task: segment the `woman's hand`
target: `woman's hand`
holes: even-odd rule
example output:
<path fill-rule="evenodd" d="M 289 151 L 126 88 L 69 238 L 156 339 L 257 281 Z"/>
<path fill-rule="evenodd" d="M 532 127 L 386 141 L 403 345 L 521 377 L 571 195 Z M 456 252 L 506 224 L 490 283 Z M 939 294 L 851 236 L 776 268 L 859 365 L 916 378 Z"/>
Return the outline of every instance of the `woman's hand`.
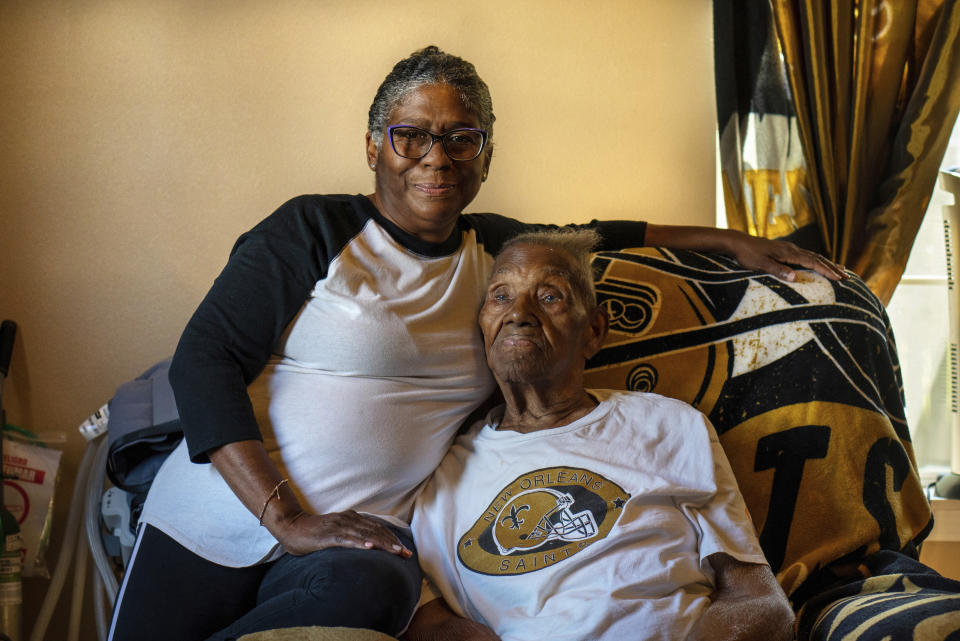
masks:
<path fill-rule="evenodd" d="M 238 498 L 278 540 L 289 554 L 300 555 L 330 547 L 377 548 L 408 558 L 413 554 L 403 546 L 389 528 L 380 520 L 351 511 L 318 515 L 305 512 L 288 483 L 282 479 L 260 440 L 247 440 L 229 443 L 208 452 L 210 460 Z"/>
<path fill-rule="evenodd" d="M 810 269 L 831 280 L 840 280 L 850 277 L 845 269 L 817 253 L 803 249 L 789 242 L 756 237 L 734 230 L 705 227 L 647 224 L 645 246 L 721 253 L 733 257 L 745 268 L 769 273 L 789 281 L 796 280 L 795 266 Z"/>
<path fill-rule="evenodd" d="M 795 281 L 796 273 L 792 266 L 798 266 L 812 270 L 831 280 L 839 280 L 849 278 L 846 270 L 819 254 L 799 247 L 790 242 L 756 237 L 734 231 L 728 240 L 729 246 L 727 253 L 733 257 L 745 268 L 770 273 L 788 281 Z"/>
<path fill-rule="evenodd" d="M 299 511 L 291 516 L 278 518 L 264 523 L 288 553 L 296 556 L 331 547 L 342 547 L 368 549 L 381 549 L 406 558 L 411 556 L 412 552 L 401 544 L 395 534 L 378 519 L 350 511 L 317 515 Z"/>

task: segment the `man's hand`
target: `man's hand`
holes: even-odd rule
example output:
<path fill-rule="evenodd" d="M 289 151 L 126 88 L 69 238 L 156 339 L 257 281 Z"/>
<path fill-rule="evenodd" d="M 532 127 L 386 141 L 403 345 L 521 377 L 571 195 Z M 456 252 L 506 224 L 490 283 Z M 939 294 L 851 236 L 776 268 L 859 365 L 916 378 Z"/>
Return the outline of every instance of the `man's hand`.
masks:
<path fill-rule="evenodd" d="M 717 553 L 707 557 L 716 574 L 716 588 L 711 595 L 711 603 L 693 629 L 686 641 L 792 641 L 794 636 L 793 626 L 795 615 L 785 595 L 769 567 L 765 565 L 743 563 L 726 554 Z"/>
<path fill-rule="evenodd" d="M 430 602 L 418 609 L 406 632 L 402 638 L 406 641 L 500 641 L 499 637 L 486 626 L 478 622 L 460 617 L 453 613 L 442 599 L 438 598 Z"/>

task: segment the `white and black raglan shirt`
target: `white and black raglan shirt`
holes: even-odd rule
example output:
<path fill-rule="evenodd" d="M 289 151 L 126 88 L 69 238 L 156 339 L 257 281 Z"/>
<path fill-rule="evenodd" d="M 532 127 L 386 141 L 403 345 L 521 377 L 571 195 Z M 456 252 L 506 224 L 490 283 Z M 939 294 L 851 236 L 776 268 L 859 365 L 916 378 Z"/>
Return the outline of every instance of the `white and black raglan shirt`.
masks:
<path fill-rule="evenodd" d="M 155 479 L 141 517 L 199 555 L 226 566 L 241 567 L 274 558 L 282 552 L 274 538 L 238 500 L 208 460 L 207 451 L 231 442 L 259 438 L 305 508 L 317 514 L 352 509 L 406 525 L 418 490 L 439 463 L 464 419 L 489 396 L 496 386 L 487 368 L 476 318 L 495 254 L 506 240 L 522 232 L 547 228 L 492 214 L 463 214 L 450 238 L 441 244 L 429 243 L 407 233 L 381 215 L 366 196 L 309 196 L 289 201 L 237 241 L 228 262 L 183 332 L 169 373 L 186 439 L 167 459 Z M 604 249 L 643 246 L 645 223 L 626 221 L 596 222 L 586 225 L 600 232 Z"/>

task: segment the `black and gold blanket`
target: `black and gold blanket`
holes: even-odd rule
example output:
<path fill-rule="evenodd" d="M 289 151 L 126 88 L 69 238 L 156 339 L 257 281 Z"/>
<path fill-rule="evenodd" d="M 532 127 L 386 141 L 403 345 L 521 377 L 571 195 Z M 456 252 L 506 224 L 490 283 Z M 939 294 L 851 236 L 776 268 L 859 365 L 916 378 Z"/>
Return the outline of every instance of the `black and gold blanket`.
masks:
<path fill-rule="evenodd" d="M 588 387 L 652 391 L 689 402 L 707 415 L 715 426 L 736 475 L 769 562 L 795 607 L 835 586 L 854 586 L 875 574 L 870 559 L 882 550 L 915 559 L 918 545 L 932 527 L 932 515 L 918 475 L 906 421 L 898 360 L 890 326 L 882 305 L 858 277 L 835 283 L 803 270 L 793 284 L 743 269 L 725 257 L 647 248 L 622 252 L 604 252 L 595 256 L 598 296 L 611 317 L 611 332 L 601 351 L 588 363 Z M 960 590 L 960 585 L 947 580 L 947 592 Z"/>

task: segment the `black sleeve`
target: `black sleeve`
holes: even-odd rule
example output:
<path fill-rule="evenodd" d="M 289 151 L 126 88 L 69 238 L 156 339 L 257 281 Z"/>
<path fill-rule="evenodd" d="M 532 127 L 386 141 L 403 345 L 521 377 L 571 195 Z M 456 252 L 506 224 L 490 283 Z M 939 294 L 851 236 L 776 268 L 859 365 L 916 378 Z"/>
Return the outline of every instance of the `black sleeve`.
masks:
<path fill-rule="evenodd" d="M 603 251 L 610 251 L 645 246 L 645 235 L 647 223 L 643 221 L 627 221 L 623 220 L 603 221 L 594 220 L 583 226 L 596 229 L 601 237 L 601 244 L 598 250 Z"/>
<path fill-rule="evenodd" d="M 188 323 L 180 339 L 169 373 L 191 459 L 195 462 L 209 462 L 207 451 L 229 442 L 262 438 L 246 388 L 263 369 L 286 327 L 298 312 L 317 281 L 325 275 L 333 247 L 322 238 L 329 225 L 309 196 L 289 201 L 249 232 L 239 238 L 226 265 Z"/>
<path fill-rule="evenodd" d="M 594 220 L 586 224 L 571 224 L 563 226 L 550 224 L 525 223 L 514 219 L 495 214 L 470 214 L 463 216 L 466 224 L 477 230 L 479 237 L 487 252 L 496 255 L 504 243 L 511 238 L 522 233 L 550 230 L 569 229 L 593 229 L 599 233 L 601 241 L 597 251 L 609 251 L 644 246 L 647 222 L 643 221 L 628 221 L 624 220 L 602 221 Z"/>

